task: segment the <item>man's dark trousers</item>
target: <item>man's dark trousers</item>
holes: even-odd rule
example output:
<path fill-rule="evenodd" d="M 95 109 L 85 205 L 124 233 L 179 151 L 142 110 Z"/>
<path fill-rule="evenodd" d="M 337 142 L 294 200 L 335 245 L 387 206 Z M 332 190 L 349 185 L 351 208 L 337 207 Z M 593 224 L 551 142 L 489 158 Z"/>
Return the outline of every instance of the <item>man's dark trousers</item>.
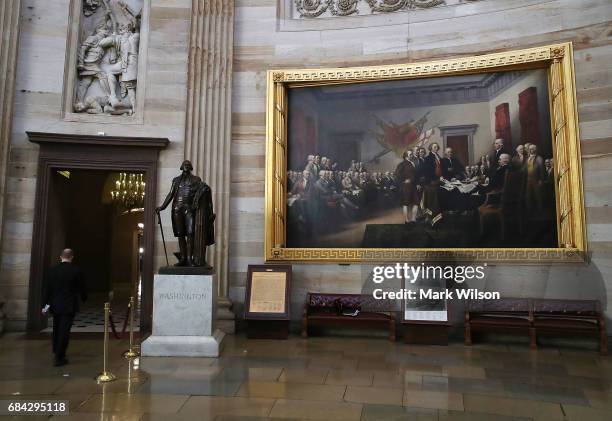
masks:
<path fill-rule="evenodd" d="M 50 305 L 50 311 L 53 316 L 53 334 L 52 343 L 53 351 L 55 355 L 56 363 L 64 363 L 65 354 L 68 346 L 70 331 L 74 317 L 79 309 L 79 298 L 84 301 L 87 299 L 87 294 L 83 275 L 79 269 L 70 262 L 63 262 L 51 268 L 50 268 L 46 277 L 43 302 Z"/>
<path fill-rule="evenodd" d="M 53 332 L 52 343 L 56 361 L 60 361 L 65 358 L 66 352 L 68 346 L 71 327 L 74 319 L 74 313 L 70 314 L 53 314 Z"/>

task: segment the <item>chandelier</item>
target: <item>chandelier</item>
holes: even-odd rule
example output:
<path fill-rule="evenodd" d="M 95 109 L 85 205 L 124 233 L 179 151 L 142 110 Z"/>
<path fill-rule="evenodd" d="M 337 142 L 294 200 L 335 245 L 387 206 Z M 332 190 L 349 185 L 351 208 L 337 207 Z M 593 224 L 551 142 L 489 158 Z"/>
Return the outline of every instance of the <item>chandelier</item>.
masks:
<path fill-rule="evenodd" d="M 112 203 L 119 207 L 120 207 L 130 210 L 144 207 L 145 185 L 143 173 L 119 173 L 119 177 L 115 182 L 115 189 L 110 192 Z"/>

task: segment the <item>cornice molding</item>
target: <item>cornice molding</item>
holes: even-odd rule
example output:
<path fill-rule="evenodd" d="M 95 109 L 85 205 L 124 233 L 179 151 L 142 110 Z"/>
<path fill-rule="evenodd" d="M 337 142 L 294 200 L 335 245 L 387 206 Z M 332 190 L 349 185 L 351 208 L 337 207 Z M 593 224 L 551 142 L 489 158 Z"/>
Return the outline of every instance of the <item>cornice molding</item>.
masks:
<path fill-rule="evenodd" d="M 116 146 L 137 147 L 163 149 L 171 142 L 168 138 L 134 137 L 89 135 L 37 132 L 26 131 L 29 141 L 40 145 L 59 144 L 97 145 L 106 146 Z"/>

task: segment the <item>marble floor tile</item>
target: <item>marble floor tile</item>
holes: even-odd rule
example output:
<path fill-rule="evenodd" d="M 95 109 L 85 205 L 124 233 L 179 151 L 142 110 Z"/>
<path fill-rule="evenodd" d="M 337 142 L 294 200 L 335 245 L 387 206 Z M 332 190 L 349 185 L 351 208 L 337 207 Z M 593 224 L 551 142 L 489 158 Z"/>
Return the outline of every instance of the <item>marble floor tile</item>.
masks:
<path fill-rule="evenodd" d="M 372 385 L 376 387 L 399 388 L 403 388 L 405 384 L 421 384 L 422 380 L 422 375 L 419 374 L 407 373 L 395 370 L 374 370 L 373 372 L 374 376 Z"/>
<path fill-rule="evenodd" d="M 459 393 L 451 392 L 432 391 L 420 390 L 405 390 L 403 397 L 403 405 L 409 407 L 426 408 L 464 411 L 463 395 Z"/>
<path fill-rule="evenodd" d="M 347 386 L 324 385 L 270 382 L 245 382 L 240 387 L 235 396 L 251 397 L 274 398 L 301 400 L 324 401 L 342 401 Z"/>
<path fill-rule="evenodd" d="M 149 380 L 145 379 L 119 379 L 113 382 L 99 384 L 91 378 L 73 378 L 65 382 L 60 388 L 56 390 L 55 394 L 59 395 L 81 393 L 97 394 L 108 393 L 123 393 L 128 394 L 135 393 Z"/>
<path fill-rule="evenodd" d="M 309 362 L 307 358 L 274 357 L 268 358 L 258 356 L 256 357 L 221 357 L 214 361 L 213 365 L 224 367 L 242 367 L 246 368 L 271 367 L 277 368 L 292 367 L 301 367 L 303 368 L 307 366 Z"/>
<path fill-rule="evenodd" d="M 394 369 L 398 368 L 398 365 L 392 362 L 387 361 L 383 360 L 371 359 L 360 358 L 358 361 L 357 368 L 359 370 L 385 370 Z"/>
<path fill-rule="evenodd" d="M 532 421 L 532 418 L 528 417 L 523 417 L 499 415 L 487 413 L 468 412 L 460 411 L 439 411 L 438 417 L 438 421 Z"/>
<path fill-rule="evenodd" d="M 566 364 L 566 369 L 568 374 L 572 376 L 580 376 L 592 378 L 610 378 L 612 375 L 612 369 L 606 369 L 600 365 L 594 364 L 593 365 L 587 364 Z"/>
<path fill-rule="evenodd" d="M 296 383 L 301 383 L 324 384 L 329 372 L 329 369 L 313 368 L 284 368 L 278 379 L 279 382 Z"/>
<path fill-rule="evenodd" d="M 442 375 L 442 366 L 434 364 L 426 363 L 420 363 L 412 362 L 410 363 L 406 363 L 402 364 L 401 369 L 406 373 L 421 375 Z"/>
<path fill-rule="evenodd" d="M 344 358 L 340 355 L 336 355 L 335 357 L 309 358 L 307 366 L 309 368 L 318 368 L 341 369 L 352 369 L 356 370 L 358 365 L 359 361 L 358 359 L 354 359 Z"/>
<path fill-rule="evenodd" d="M 484 367 L 465 365 L 454 365 L 450 366 L 442 366 L 442 373 L 449 377 L 467 378 L 476 379 L 486 379 L 486 373 Z"/>
<path fill-rule="evenodd" d="M 563 405 L 563 409 L 566 415 L 566 420 L 571 421 L 609 421 L 612 417 L 611 415 L 612 413 L 610 409 L 592 408 L 584 406 L 570 405 Z"/>
<path fill-rule="evenodd" d="M 332 385 L 343 385 L 366 386 L 372 385 L 373 377 L 373 372 L 366 370 L 343 370 L 331 369 L 325 380 L 325 384 Z"/>
<path fill-rule="evenodd" d="M 239 380 L 227 380 L 215 377 L 209 378 L 186 377 L 178 375 L 170 376 L 157 376 L 152 378 L 138 389 L 138 393 L 145 394 L 208 395 L 215 396 L 234 396 L 243 382 Z"/>
<path fill-rule="evenodd" d="M 153 395 L 129 394 L 97 394 L 92 396 L 78 408 L 78 412 L 118 412 L 124 414 L 164 413 L 174 414 L 182 407 L 189 397 L 188 395 L 169 395 L 157 394 Z"/>
<path fill-rule="evenodd" d="M 568 387 L 571 383 L 566 383 L 567 380 L 559 385 L 531 385 L 512 383 L 504 383 L 504 388 L 508 397 L 546 402 L 564 403 L 576 405 L 589 405 L 589 402 L 582 391 L 572 387 Z M 568 384 L 568 386 L 563 385 Z"/>
<path fill-rule="evenodd" d="M 29 379 L 19 380 L 6 380 L 4 381 L 0 380 L 0 395 L 29 395 L 52 394 L 68 381 L 64 378 L 59 376 L 54 378 Z"/>
<path fill-rule="evenodd" d="M 284 369 L 279 367 L 272 367 L 268 368 L 262 367 L 226 367 L 214 378 L 229 381 L 277 381 Z"/>
<path fill-rule="evenodd" d="M 589 402 L 590 406 L 598 408 L 606 408 L 612 411 L 612 388 L 606 388 L 601 390 L 583 389 L 584 394 Z"/>
<path fill-rule="evenodd" d="M 392 405 L 364 404 L 361 421 L 438 421 L 438 410 L 434 409 L 408 408 L 402 406 Z"/>
<path fill-rule="evenodd" d="M 317 402 L 302 400 L 294 400 L 278 399 L 275 403 L 270 413 L 270 417 L 275 418 L 295 418 L 299 419 L 306 418 L 310 420 L 337 421 L 343 421 L 360 420 L 362 411 L 362 405 L 357 403 L 343 402 Z"/>
<path fill-rule="evenodd" d="M 178 412 L 179 415 L 193 417 L 190 419 L 210 418 L 214 419 L 217 416 L 222 415 L 267 417 L 269 414 L 275 401 L 274 399 L 260 398 L 226 397 L 200 396 L 191 396 Z"/>
<path fill-rule="evenodd" d="M 442 376 L 423 376 L 421 385 L 417 387 L 413 384 L 406 384 L 405 389 L 411 389 L 437 391 L 445 391 L 459 393 L 470 393 L 505 397 L 507 393 L 502 382 L 498 380 L 486 380 L 458 378 L 450 378 Z"/>
<path fill-rule="evenodd" d="M 373 404 L 392 405 L 402 405 L 403 394 L 403 390 L 395 388 L 369 387 L 357 386 L 348 386 L 344 398 L 345 401 L 352 402 Z"/>
<path fill-rule="evenodd" d="M 549 418 L 552 420 L 563 419 L 563 414 L 560 404 L 527 400 L 523 400 L 481 395 L 469 394 L 464 394 L 463 398 L 464 410 L 468 412 L 477 412 L 512 416 L 537 418 L 536 417 L 544 419 Z"/>
<path fill-rule="evenodd" d="M 220 415 L 216 417 L 215 416 L 214 421 L 268 421 L 272 420 L 277 421 L 300 421 L 300 419 L 292 418 L 280 418 L 276 417 L 272 419 L 267 417 L 254 417 L 250 416 L 230 415 Z"/>

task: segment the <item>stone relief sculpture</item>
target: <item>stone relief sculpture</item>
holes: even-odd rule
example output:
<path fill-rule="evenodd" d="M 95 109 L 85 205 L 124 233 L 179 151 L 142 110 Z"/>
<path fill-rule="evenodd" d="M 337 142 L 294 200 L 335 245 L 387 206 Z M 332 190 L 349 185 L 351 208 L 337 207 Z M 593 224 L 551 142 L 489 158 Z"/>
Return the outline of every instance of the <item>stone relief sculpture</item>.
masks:
<path fill-rule="evenodd" d="M 477 1 L 479 0 L 293 0 L 295 11 L 298 17 L 303 18 L 309 18 L 360 15 L 375 14 L 396 12 L 403 10 L 426 9 L 444 5 L 453 5 Z M 368 7 L 363 7 L 357 8 L 360 4 Z"/>
<path fill-rule="evenodd" d="M 136 103 L 140 34 L 140 23 L 143 0 L 83 0 L 83 9 L 82 42 L 78 50 L 76 95 L 73 110 L 78 113 L 121 115 L 132 115 L 136 110 Z"/>

